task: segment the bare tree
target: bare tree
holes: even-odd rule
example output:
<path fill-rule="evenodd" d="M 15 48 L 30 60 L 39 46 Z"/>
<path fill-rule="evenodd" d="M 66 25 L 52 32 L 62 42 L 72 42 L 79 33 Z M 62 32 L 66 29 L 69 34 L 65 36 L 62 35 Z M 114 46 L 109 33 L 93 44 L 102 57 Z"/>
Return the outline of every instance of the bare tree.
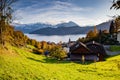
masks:
<path fill-rule="evenodd" d="M 13 11 L 11 7 L 12 4 L 18 0 L 0 0 L 0 44 L 4 45 L 3 34 L 3 33 L 5 29 L 5 25 L 10 23 L 12 19 L 12 13 Z"/>

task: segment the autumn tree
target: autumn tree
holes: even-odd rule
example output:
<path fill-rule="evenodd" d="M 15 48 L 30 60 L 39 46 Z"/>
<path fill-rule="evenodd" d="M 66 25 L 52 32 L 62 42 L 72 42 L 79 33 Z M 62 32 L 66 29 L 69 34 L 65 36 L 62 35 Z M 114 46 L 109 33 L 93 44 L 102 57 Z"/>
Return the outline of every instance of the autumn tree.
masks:
<path fill-rule="evenodd" d="M 120 30 L 120 16 L 119 16 L 115 19 L 115 24 L 117 32 L 119 28 Z"/>
<path fill-rule="evenodd" d="M 96 27 L 97 26 L 94 26 L 94 30 L 92 31 L 91 29 L 87 34 L 87 38 L 93 38 L 97 36 L 99 32 Z"/>
<path fill-rule="evenodd" d="M 61 60 L 65 58 L 66 56 L 67 58 L 67 53 L 63 50 L 61 46 L 57 46 L 53 47 L 50 51 L 50 56 L 59 60 Z"/>
<path fill-rule="evenodd" d="M 13 9 L 11 7 L 12 4 L 18 0 L 0 0 L 0 44 L 4 45 L 4 36 L 6 36 L 2 34 L 6 31 L 6 25 L 10 25 L 8 24 L 10 23 L 12 19 L 12 15 Z"/>
<path fill-rule="evenodd" d="M 87 38 L 91 38 L 94 37 L 94 33 L 91 29 L 87 34 Z"/>
<path fill-rule="evenodd" d="M 94 26 L 94 32 L 95 36 L 97 36 L 99 32 L 96 26 Z"/>
<path fill-rule="evenodd" d="M 14 31 L 13 34 L 13 38 L 14 38 L 12 42 L 10 43 L 14 43 L 14 45 L 19 47 L 22 46 L 26 46 L 26 45 L 28 38 L 28 37 L 24 35 L 21 31 Z"/>
<path fill-rule="evenodd" d="M 46 41 L 42 41 L 41 44 L 41 48 L 45 50 L 46 48 L 47 50 L 47 42 Z"/>

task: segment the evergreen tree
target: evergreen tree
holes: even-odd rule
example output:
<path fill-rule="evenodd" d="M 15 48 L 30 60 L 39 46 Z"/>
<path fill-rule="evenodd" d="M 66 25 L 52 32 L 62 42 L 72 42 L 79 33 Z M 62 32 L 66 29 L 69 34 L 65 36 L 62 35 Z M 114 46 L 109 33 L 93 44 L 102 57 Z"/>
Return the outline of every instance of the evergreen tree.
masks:
<path fill-rule="evenodd" d="M 113 34 L 115 31 L 115 26 L 113 21 L 111 21 L 109 32 L 111 34 Z"/>

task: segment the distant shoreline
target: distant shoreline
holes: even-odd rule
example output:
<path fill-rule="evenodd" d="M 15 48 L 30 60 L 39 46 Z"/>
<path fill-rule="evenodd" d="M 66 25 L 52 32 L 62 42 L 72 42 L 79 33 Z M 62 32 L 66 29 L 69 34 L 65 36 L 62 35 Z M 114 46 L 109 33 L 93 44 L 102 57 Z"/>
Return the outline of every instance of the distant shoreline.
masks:
<path fill-rule="evenodd" d="M 27 34 L 25 32 L 25 35 L 27 35 L 29 38 L 34 39 L 38 41 L 42 41 L 53 42 L 57 43 L 61 41 L 64 42 L 68 42 L 69 39 L 72 39 L 70 40 L 75 41 L 79 39 L 79 38 L 86 37 L 86 34 L 82 34 L 72 35 L 46 35 L 32 34 Z"/>

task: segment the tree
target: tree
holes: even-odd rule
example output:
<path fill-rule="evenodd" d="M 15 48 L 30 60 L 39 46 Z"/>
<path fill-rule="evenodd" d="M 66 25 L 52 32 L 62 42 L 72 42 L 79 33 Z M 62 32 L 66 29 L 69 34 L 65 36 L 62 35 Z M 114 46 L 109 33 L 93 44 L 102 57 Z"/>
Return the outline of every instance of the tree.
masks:
<path fill-rule="evenodd" d="M 116 9 L 120 9 L 120 0 L 113 0 L 113 4 L 110 9 L 114 8 L 114 9 L 118 10 Z"/>
<path fill-rule="evenodd" d="M 115 19 L 115 24 L 117 32 L 119 28 L 120 30 L 120 16 L 119 16 Z"/>
<path fill-rule="evenodd" d="M 91 29 L 87 34 L 87 38 L 92 38 L 97 37 L 97 36 L 99 32 L 96 27 L 97 26 L 94 26 L 94 30 L 92 31 Z"/>
<path fill-rule="evenodd" d="M 87 34 L 87 38 L 93 38 L 94 37 L 94 33 L 91 29 Z"/>
<path fill-rule="evenodd" d="M 18 0 L 0 0 L 0 44 L 4 45 L 4 40 L 3 40 L 5 35 L 3 35 L 3 33 L 6 29 L 6 25 L 9 25 L 10 21 L 11 23 L 12 17 L 12 13 L 13 11 L 11 7 L 12 4 Z"/>
<path fill-rule="evenodd" d="M 96 26 L 94 26 L 94 33 L 96 37 L 99 32 Z"/>
<path fill-rule="evenodd" d="M 47 50 L 47 42 L 46 41 L 42 41 L 41 44 L 41 48 L 45 50 L 46 48 Z"/>
<path fill-rule="evenodd" d="M 109 33 L 112 34 L 116 32 L 116 31 L 115 28 L 116 30 L 114 22 L 112 21 L 110 25 Z"/>
<path fill-rule="evenodd" d="M 59 46 L 57 46 L 53 47 L 50 51 L 50 56 L 59 60 L 61 60 L 66 57 L 67 57 L 67 55 L 65 51 Z"/>

